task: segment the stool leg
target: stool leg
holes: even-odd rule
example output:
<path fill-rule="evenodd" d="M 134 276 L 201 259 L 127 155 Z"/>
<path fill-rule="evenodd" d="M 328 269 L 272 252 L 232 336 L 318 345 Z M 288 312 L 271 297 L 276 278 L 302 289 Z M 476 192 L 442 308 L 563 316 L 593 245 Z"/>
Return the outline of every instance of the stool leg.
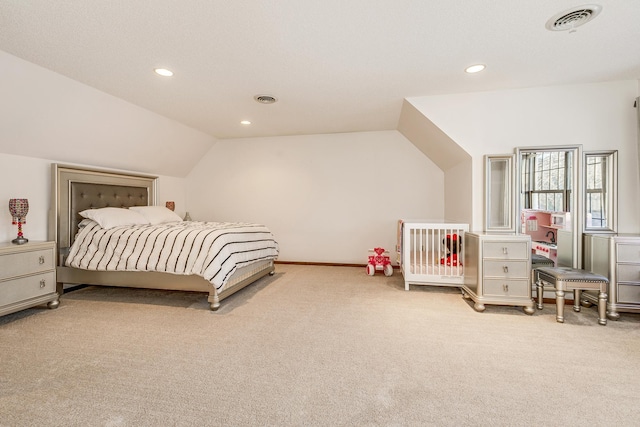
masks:
<path fill-rule="evenodd" d="M 581 290 L 579 289 L 574 289 L 574 303 L 573 310 L 576 312 L 580 312 L 581 310 L 580 302 L 581 294 Z"/>
<path fill-rule="evenodd" d="M 537 282 L 536 283 L 537 303 L 536 305 L 538 309 L 542 310 L 543 308 L 543 295 L 544 289 L 543 284 L 539 281 Z"/>
<path fill-rule="evenodd" d="M 564 323 L 564 300 L 565 292 L 562 290 L 556 290 L 556 318 L 557 322 L 562 323 Z"/>
<path fill-rule="evenodd" d="M 607 295 L 606 293 L 601 291 L 598 296 L 598 312 L 599 316 L 598 323 L 602 325 L 607 325 L 606 310 Z"/>

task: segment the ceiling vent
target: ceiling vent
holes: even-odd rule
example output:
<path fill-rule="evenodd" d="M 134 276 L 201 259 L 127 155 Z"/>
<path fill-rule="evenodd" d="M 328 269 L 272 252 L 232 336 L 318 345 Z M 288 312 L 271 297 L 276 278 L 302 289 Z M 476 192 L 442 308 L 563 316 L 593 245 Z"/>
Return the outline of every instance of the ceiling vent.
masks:
<path fill-rule="evenodd" d="M 264 104 L 272 104 L 278 101 L 275 97 L 268 95 L 257 95 L 253 98 L 258 102 Z"/>
<path fill-rule="evenodd" d="M 574 32 L 576 27 L 580 26 L 594 19 L 601 12 L 602 6 L 591 4 L 589 5 L 581 5 L 557 14 L 547 21 L 546 26 L 547 29 L 553 31 L 565 31 Z"/>

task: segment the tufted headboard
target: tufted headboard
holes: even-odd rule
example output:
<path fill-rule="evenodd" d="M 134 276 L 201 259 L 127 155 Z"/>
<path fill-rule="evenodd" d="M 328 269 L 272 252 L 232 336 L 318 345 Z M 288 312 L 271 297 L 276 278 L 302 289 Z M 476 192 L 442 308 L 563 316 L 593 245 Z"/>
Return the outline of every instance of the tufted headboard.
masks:
<path fill-rule="evenodd" d="M 63 254 L 72 243 L 78 228 L 78 224 L 82 219 L 78 213 L 88 208 L 114 207 L 125 207 L 155 204 L 156 183 L 157 177 L 122 173 L 103 170 L 80 168 L 54 164 L 52 170 L 52 206 L 49 227 L 49 239 L 57 241 L 58 255 Z"/>
<path fill-rule="evenodd" d="M 127 208 L 131 206 L 143 206 L 148 205 L 149 195 L 146 187 L 139 187 L 115 185 L 77 182 L 71 182 L 70 201 L 70 231 L 77 231 L 79 222 L 83 219 L 79 214 L 82 210 L 93 208 L 112 207 Z"/>

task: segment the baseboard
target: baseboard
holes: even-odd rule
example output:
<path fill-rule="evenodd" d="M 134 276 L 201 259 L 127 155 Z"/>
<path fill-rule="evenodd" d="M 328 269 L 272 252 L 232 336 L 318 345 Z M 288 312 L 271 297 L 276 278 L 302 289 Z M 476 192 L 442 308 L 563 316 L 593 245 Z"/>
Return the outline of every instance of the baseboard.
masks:
<path fill-rule="evenodd" d="M 277 264 L 301 265 L 323 266 L 342 267 L 359 267 L 364 268 L 368 264 L 342 263 L 333 263 L 311 262 L 287 261 L 282 261 L 278 260 L 274 262 Z M 393 266 L 394 269 L 399 269 L 399 266 Z"/>
<path fill-rule="evenodd" d="M 548 304 L 552 305 L 556 305 L 556 299 L 550 298 L 543 298 L 543 304 L 546 305 Z M 574 304 L 574 300 L 572 299 L 566 299 L 565 297 L 565 306 L 573 306 Z M 537 298 L 533 297 L 536 302 L 537 304 Z M 598 304 L 593 304 L 596 305 Z"/>

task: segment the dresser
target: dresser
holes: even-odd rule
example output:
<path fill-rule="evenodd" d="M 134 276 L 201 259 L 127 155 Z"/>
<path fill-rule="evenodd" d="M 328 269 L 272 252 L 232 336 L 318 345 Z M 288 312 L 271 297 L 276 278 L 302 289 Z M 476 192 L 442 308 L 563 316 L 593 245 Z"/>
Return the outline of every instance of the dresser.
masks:
<path fill-rule="evenodd" d="M 0 316 L 42 304 L 47 303 L 49 308 L 56 308 L 59 304 L 59 295 L 56 291 L 55 252 L 55 242 L 43 242 L 31 241 L 22 245 L 16 245 L 9 242 L 0 243 Z"/>
<path fill-rule="evenodd" d="M 640 312 L 640 234 L 584 234 L 584 269 L 609 278 L 609 286 L 607 308 L 607 317 L 612 320 L 617 320 L 620 316 L 619 312 Z M 582 292 L 582 300 L 591 303 L 597 303 L 597 296 L 589 292 Z"/>
<path fill-rule="evenodd" d="M 531 240 L 529 235 L 498 235 L 469 232 L 465 234 L 464 253 L 464 284 L 462 288 L 463 296 L 474 301 L 474 309 L 480 312 L 485 311 L 485 304 L 524 306 L 524 312 L 530 315 L 534 313 L 534 302 L 532 298 L 531 279 Z"/>

